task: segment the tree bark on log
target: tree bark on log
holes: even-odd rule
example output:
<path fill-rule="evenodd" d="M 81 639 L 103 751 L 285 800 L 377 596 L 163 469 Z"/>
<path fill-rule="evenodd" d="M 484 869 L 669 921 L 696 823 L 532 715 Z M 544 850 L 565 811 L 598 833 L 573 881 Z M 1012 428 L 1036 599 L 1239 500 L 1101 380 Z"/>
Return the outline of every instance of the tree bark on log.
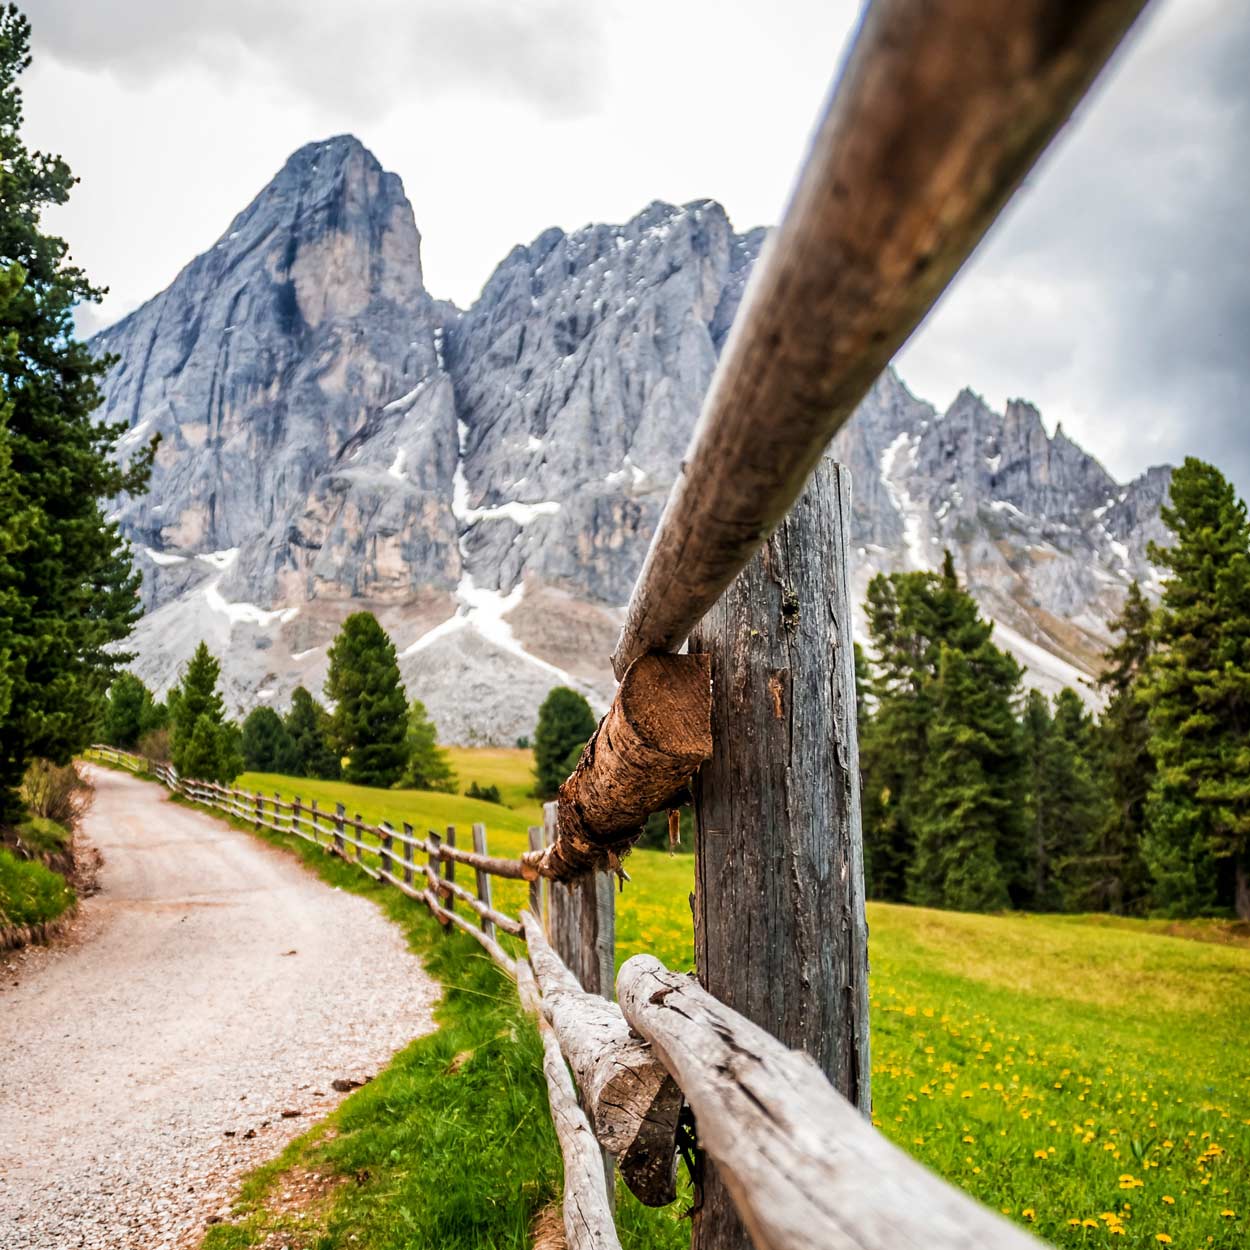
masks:
<path fill-rule="evenodd" d="M 563 1215 L 565 1234 L 569 1250 L 620 1250 L 603 1169 L 601 1152 L 579 1103 L 553 1029 L 543 1014 L 531 970 L 526 960 L 518 960 L 516 967 L 518 993 L 523 1006 L 535 1015 L 544 1049 L 543 1068 L 547 1083 L 550 1108 L 564 1162 Z"/>
<path fill-rule="evenodd" d="M 574 1072 L 580 1092 L 600 1145 L 615 1157 L 623 1180 L 638 1199 L 648 1206 L 665 1206 L 676 1198 L 676 1141 L 678 1117 L 683 1103 L 681 1092 L 645 1042 L 632 1033 L 617 1005 L 598 995 L 586 992 L 548 944 L 537 919 L 529 912 L 522 913 L 531 966 L 542 992 L 542 1011 L 557 1033 L 562 1051 Z"/>
<path fill-rule="evenodd" d="M 696 839 L 695 952 L 700 983 L 714 996 L 792 1048 L 809 1053 L 840 1093 L 867 1114 L 869 1106 L 867 959 L 855 687 L 848 564 L 850 485 L 847 471 L 827 458 L 821 462 L 795 508 L 691 635 L 691 650 L 711 658 L 715 680 L 713 716 L 716 751 L 694 783 Z M 694 1223 L 694 1250 L 733 1250 L 750 1244 L 717 1167 L 703 1167 Z"/>
<path fill-rule="evenodd" d="M 571 776 L 559 787 L 557 835 L 552 845 L 523 855 L 523 861 L 550 879 L 566 881 L 596 869 L 620 871 L 620 859 L 635 843 L 649 814 L 672 805 L 671 800 L 687 786 L 690 776 L 713 751 L 709 723 L 711 695 L 706 662 L 697 656 L 649 655 L 640 657 L 623 676 L 612 705 L 587 744 Z"/>
<path fill-rule="evenodd" d="M 676 650 L 793 504 L 826 445 L 958 271 L 1055 133 L 1059 130 L 1144 5 L 1145 0 L 1015 0 L 1010 4 L 970 0 L 875 0 L 868 8 L 781 220 L 754 269 L 684 460 L 636 583 L 613 663 L 618 677 L 642 654 Z"/>
<path fill-rule="evenodd" d="M 682 1089 L 696 1117 L 703 1147 L 715 1162 L 758 1250 L 964 1250 L 971 1246 L 1003 1250 L 1042 1250 L 1042 1243 L 934 1175 L 875 1131 L 857 1108 L 839 1094 L 808 1055 L 787 1048 L 765 1031 L 712 997 L 690 977 L 667 970 L 654 956 L 637 955 L 625 963 L 618 978 L 618 996 L 626 1021 L 647 1040 Z"/>

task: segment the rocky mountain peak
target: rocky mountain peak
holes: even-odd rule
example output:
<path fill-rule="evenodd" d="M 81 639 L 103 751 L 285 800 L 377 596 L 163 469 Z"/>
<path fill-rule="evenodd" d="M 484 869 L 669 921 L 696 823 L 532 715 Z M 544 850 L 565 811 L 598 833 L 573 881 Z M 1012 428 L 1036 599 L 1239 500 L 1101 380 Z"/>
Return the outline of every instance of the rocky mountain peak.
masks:
<path fill-rule="evenodd" d="M 123 455 L 159 431 L 163 437 L 150 494 L 123 502 L 117 515 L 144 568 L 146 616 L 136 632 L 137 671 L 163 689 L 202 637 L 221 658 L 231 704 L 284 703 L 295 684 L 321 688 L 328 644 L 347 612 L 368 606 L 394 636 L 406 682 L 426 701 L 447 740 L 509 742 L 531 730 L 535 708 L 553 683 L 573 684 L 602 705 L 613 686 L 608 661 L 625 601 L 674 478 L 766 231 L 738 232 L 716 201 L 652 202 L 626 222 L 547 230 L 507 253 L 469 309 L 433 299 L 423 286 L 420 235 L 402 185 L 351 135 L 301 147 L 213 245 L 156 297 L 94 341 L 120 357 L 105 382 L 105 416 L 129 424 Z M 1035 406 L 1013 399 L 1001 415 L 968 388 L 943 413 L 914 395 L 892 369 L 883 373 L 832 447 L 853 473 L 854 580 L 861 591 L 875 570 L 935 568 L 947 546 L 1008 644 L 1044 684 L 1087 680 L 1129 577 L 1153 578 L 1144 543 L 1167 539 L 1157 518 L 1169 472 L 1165 468 L 1122 487 L 1059 429 L 1050 437 Z"/>

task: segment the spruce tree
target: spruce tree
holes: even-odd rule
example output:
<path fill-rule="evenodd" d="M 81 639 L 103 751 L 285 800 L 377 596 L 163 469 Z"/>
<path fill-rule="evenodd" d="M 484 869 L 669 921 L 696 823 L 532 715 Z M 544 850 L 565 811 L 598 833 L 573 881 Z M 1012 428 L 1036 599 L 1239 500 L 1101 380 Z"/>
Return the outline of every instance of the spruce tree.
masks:
<path fill-rule="evenodd" d="M 934 716 L 934 692 L 943 644 L 968 654 L 989 641 L 993 627 L 981 617 L 973 598 L 960 585 L 949 550 L 940 574 L 918 572 L 875 576 L 869 584 L 865 608 L 873 651 L 869 689 L 873 702 L 873 715 L 862 722 L 860 744 L 866 874 L 872 897 L 899 902 L 908 896 L 907 873 L 915 852 L 920 784 L 928 752 L 928 735 Z"/>
<path fill-rule="evenodd" d="M 1036 910 L 1054 909 L 1057 905 L 1057 892 L 1053 888 L 1053 841 L 1049 823 L 1051 799 L 1054 793 L 1054 725 L 1050 705 L 1044 694 L 1031 688 L 1026 699 L 1021 725 L 1028 799 L 1027 814 L 1032 872 L 1032 882 L 1029 904 Z"/>
<path fill-rule="evenodd" d="M 1153 649 L 1151 607 L 1135 580 L 1130 586 L 1120 615 L 1109 623 L 1112 631 L 1121 637 L 1104 654 L 1104 670 L 1099 683 L 1107 699 L 1098 727 L 1098 755 L 1106 798 L 1104 818 L 1079 874 L 1083 894 L 1077 906 L 1117 913 L 1141 911 L 1145 906 L 1149 879 L 1142 855 L 1146 801 L 1157 771 L 1149 747 L 1148 709 L 1139 695 L 1140 682 Z"/>
<path fill-rule="evenodd" d="M 327 696 L 336 703 L 332 718 L 332 739 L 339 754 L 348 758 L 342 774 L 347 781 L 370 786 L 392 787 L 401 779 L 407 760 L 407 700 L 401 682 L 394 645 L 371 612 L 358 612 L 347 617 L 329 650 L 330 666 L 325 688 Z"/>
<path fill-rule="evenodd" d="M 1094 723 L 1077 692 L 1065 687 L 1056 697 L 1044 753 L 1040 788 L 1034 791 L 1031 804 L 1037 821 L 1034 829 L 1042 835 L 1036 845 L 1034 897 L 1029 905 L 1039 910 L 1080 910 L 1092 907 L 1092 896 L 1102 870 L 1097 857 L 1098 838 L 1107 818 L 1106 793 Z"/>
<path fill-rule="evenodd" d="M 972 911 L 998 910 L 1012 904 L 1011 877 L 1021 840 L 1020 799 L 1022 760 L 1012 702 L 1021 673 L 1014 660 L 987 641 L 970 655 L 947 644 L 941 646 L 938 675 L 933 694 L 934 710 L 917 802 L 915 853 L 907 871 L 908 896 L 916 904 Z"/>
<path fill-rule="evenodd" d="M 1176 915 L 1231 909 L 1242 919 L 1250 919 L 1250 527 L 1245 504 L 1217 468 L 1189 457 L 1171 478 L 1170 503 L 1160 515 L 1176 538 L 1172 547 L 1150 547 L 1150 558 L 1169 572 L 1153 629 L 1157 648 L 1149 659 L 1140 692 L 1148 710 L 1149 748 L 1158 768 L 1147 801 L 1144 854 L 1153 878 L 1154 902 Z"/>
<path fill-rule="evenodd" d="M 571 770 L 566 766 L 573 749 L 586 742 L 595 729 L 597 723 L 589 704 L 583 696 L 566 687 L 555 687 L 549 692 L 540 708 L 537 726 L 533 737 L 534 745 L 536 787 L 534 793 L 539 798 L 553 798 Z"/>
<path fill-rule="evenodd" d="M 437 745 L 437 729 L 430 719 L 424 704 L 415 698 L 409 709 L 407 731 L 408 762 L 401 783 L 403 787 L 454 793 L 458 790 L 458 779 L 450 764 L 447 752 Z"/>
<path fill-rule="evenodd" d="M 0 296 L 4 316 L 0 358 L 0 409 L 5 415 L 4 457 L 8 462 L 0 486 L 6 518 L 0 536 L 0 648 L 5 674 L 0 686 L 0 820 L 14 818 L 21 808 L 16 791 L 28 760 L 38 755 L 62 764 L 88 743 L 106 690 L 129 657 L 111 645 L 124 639 L 139 614 L 138 580 L 116 526 L 105 520 L 105 501 L 146 488 L 154 446 L 122 464 L 113 456 L 125 426 L 97 423 L 92 416 L 101 399 L 98 383 L 110 361 L 95 358 L 73 334 L 73 311 L 76 304 L 98 301 L 102 294 L 69 259 L 66 243 L 40 228 L 47 209 L 66 203 L 75 180 L 62 158 L 28 151 L 19 133 L 24 119 L 18 77 L 29 64 L 29 23 L 12 4 L 0 11 Z"/>
<path fill-rule="evenodd" d="M 236 730 L 226 722 L 223 701 L 217 687 L 221 667 L 202 640 L 184 670 L 175 694 L 171 692 L 172 718 L 171 759 L 179 774 L 192 779 L 228 783 L 242 770 L 242 759 Z"/>
<path fill-rule="evenodd" d="M 102 740 L 112 746 L 127 750 L 132 750 L 145 730 L 144 720 L 145 710 L 154 705 L 151 693 L 138 677 L 127 671 L 119 673 L 109 689 L 100 728 Z"/>
<path fill-rule="evenodd" d="M 259 706 L 249 713 L 242 724 L 241 747 L 244 768 L 249 771 L 295 775 L 293 771 L 296 763 L 295 748 L 282 719 L 274 709 L 268 706 Z"/>
<path fill-rule="evenodd" d="M 339 779 L 341 772 L 341 761 L 330 740 L 331 717 L 304 687 L 300 686 L 293 691 L 290 709 L 283 721 L 293 750 L 291 775 L 330 780 Z"/>

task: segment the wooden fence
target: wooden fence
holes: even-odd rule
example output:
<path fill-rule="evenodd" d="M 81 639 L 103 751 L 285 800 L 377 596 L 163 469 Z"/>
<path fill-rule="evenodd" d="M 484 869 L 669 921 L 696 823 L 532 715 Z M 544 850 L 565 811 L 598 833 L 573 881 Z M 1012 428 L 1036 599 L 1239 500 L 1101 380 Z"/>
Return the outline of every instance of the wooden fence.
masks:
<path fill-rule="evenodd" d="M 969 1247 L 1022 1250 L 1040 1243 L 892 1147 L 868 1123 L 867 969 L 848 577 L 849 483 L 821 458 L 827 443 L 956 273 L 1116 47 L 1146 0 L 872 0 L 824 113 L 784 216 L 755 267 L 685 459 L 634 587 L 613 663 L 621 683 L 612 706 L 520 860 L 491 858 L 481 824 L 470 852 L 432 830 L 424 837 L 283 799 L 180 778 L 162 765 L 156 775 L 170 788 L 246 822 L 308 840 L 427 905 L 442 925 L 467 931 L 513 980 L 539 1025 L 551 1108 L 564 1159 L 564 1229 L 572 1250 L 617 1250 L 609 1156 L 634 1194 L 653 1206 L 674 1200 L 678 1126 L 688 1111 L 698 1134 L 694 1250 L 888 1250 Z M 698 980 L 638 954 L 613 978 L 612 883 L 647 814 L 694 798 Z M 494 876 L 530 882 L 529 906 L 517 917 L 495 908 L 489 884 Z M 102 758 L 138 768 L 137 758 L 101 747 Z M 457 864 L 475 872 L 474 891 L 454 880 Z"/>
<path fill-rule="evenodd" d="M 102 744 L 91 749 L 100 760 L 154 777 L 177 795 L 259 828 L 300 837 L 426 905 L 440 924 L 469 933 L 516 984 L 521 1002 L 535 1017 L 545 1046 L 544 1073 L 565 1167 L 563 1206 L 566 1237 L 572 1250 L 616 1249 L 610 1159 L 634 1194 L 650 1206 L 675 1201 L 679 1118 L 685 1105 L 695 1114 L 701 1146 L 725 1172 L 735 1202 L 757 1246 L 777 1250 L 853 1247 L 864 1250 L 963 1245 L 1037 1250 L 1038 1241 L 941 1180 L 884 1140 L 836 1090 L 808 1056 L 792 1050 L 700 989 L 694 979 L 642 954 L 625 961 L 616 980 L 619 1002 L 586 990 L 554 948 L 551 934 L 563 934 L 562 946 L 582 949 L 575 890 L 561 884 L 545 885 L 525 861 L 488 855 L 484 825 L 473 825 L 473 852 L 451 845 L 454 829 L 419 837 L 405 824 L 401 830 L 299 800 L 180 777 L 173 768 Z M 515 917 L 493 907 L 489 882 L 493 877 L 530 882 L 529 906 Z M 602 937 L 592 947 L 592 962 L 610 967 L 613 951 Z M 454 879 L 457 864 L 475 873 L 474 891 Z M 498 938 L 501 932 L 516 940 L 512 954 Z M 554 804 L 547 804 L 548 839 L 554 824 Z"/>

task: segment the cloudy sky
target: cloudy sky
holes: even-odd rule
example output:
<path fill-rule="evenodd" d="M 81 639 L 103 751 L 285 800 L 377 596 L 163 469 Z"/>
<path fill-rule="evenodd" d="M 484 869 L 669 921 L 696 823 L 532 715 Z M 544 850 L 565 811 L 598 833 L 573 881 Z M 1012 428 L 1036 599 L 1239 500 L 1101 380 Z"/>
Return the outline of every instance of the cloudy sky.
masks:
<path fill-rule="evenodd" d="M 159 291 L 196 252 L 206 249 L 298 145 L 344 131 L 356 133 L 404 182 L 423 235 L 426 283 L 434 294 L 470 303 L 498 259 L 548 226 L 625 220 L 650 200 L 720 199 L 739 228 L 775 222 L 859 6 L 834 0 L 397 0 L 24 0 L 34 27 L 35 64 L 25 77 L 29 141 L 64 154 L 83 182 L 52 222 L 110 297 L 82 318 L 84 329 L 105 324 Z M 1008 397 L 1026 396 L 1122 477 L 1190 453 L 1214 460 L 1250 495 L 1250 6 L 1246 0 L 1156 0 L 1074 120 L 898 362 L 912 390 L 943 407 L 966 384 L 1000 408 Z"/>

